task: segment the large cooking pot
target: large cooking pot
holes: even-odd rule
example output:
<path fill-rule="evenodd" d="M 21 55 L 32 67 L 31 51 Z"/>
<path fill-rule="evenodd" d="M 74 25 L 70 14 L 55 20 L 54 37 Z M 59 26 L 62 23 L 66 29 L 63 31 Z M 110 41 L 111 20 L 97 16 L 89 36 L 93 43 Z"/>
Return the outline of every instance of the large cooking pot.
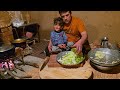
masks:
<path fill-rule="evenodd" d="M 116 66 L 120 64 L 120 54 L 118 50 L 115 50 L 107 48 L 97 48 L 93 50 L 91 50 L 88 54 L 88 56 L 92 64 L 93 65 L 99 69 L 102 70 L 109 70 Z"/>
<path fill-rule="evenodd" d="M 22 38 L 17 38 L 19 39 L 15 39 L 13 42 L 12 40 L 12 44 L 16 47 L 20 47 L 24 49 L 26 48 L 26 39 Z"/>
<path fill-rule="evenodd" d="M 13 56 L 15 56 L 15 46 L 13 45 L 1 44 L 0 47 L 0 60 L 4 60 Z"/>

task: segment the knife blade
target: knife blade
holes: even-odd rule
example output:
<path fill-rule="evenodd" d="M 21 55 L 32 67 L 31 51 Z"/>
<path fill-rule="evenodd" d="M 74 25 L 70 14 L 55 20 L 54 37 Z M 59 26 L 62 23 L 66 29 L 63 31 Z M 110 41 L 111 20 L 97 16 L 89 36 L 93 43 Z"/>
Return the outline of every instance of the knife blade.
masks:
<path fill-rule="evenodd" d="M 47 64 L 49 61 L 50 57 L 46 57 L 45 60 L 40 69 L 40 71 L 43 70 L 43 69 Z"/>

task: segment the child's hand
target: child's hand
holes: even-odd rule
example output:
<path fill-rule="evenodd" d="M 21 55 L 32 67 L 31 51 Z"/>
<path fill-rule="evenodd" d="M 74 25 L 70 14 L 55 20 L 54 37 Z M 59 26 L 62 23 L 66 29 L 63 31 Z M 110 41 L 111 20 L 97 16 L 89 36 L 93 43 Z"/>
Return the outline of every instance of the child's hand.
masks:
<path fill-rule="evenodd" d="M 66 49 L 66 44 L 59 44 L 58 47 Z"/>

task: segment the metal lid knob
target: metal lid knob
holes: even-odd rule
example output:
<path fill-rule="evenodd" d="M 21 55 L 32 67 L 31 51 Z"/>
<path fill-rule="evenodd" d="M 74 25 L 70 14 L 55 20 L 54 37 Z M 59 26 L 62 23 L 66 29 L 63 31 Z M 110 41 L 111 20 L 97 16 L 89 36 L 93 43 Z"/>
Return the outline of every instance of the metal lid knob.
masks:
<path fill-rule="evenodd" d="M 106 41 L 107 40 L 108 41 L 109 40 L 108 37 L 103 37 L 105 38 L 101 39 Z"/>

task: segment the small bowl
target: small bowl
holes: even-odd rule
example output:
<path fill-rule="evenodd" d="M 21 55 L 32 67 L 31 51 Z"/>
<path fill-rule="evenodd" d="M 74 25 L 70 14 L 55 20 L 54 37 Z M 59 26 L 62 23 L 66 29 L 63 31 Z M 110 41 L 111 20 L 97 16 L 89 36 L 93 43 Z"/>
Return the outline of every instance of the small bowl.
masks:
<path fill-rule="evenodd" d="M 63 51 L 65 52 L 61 52 L 58 54 L 56 59 L 57 61 L 62 67 L 67 68 L 77 68 L 83 65 L 85 61 L 85 59 L 84 59 L 80 62 L 77 64 L 71 64 L 67 65 L 63 64 L 60 62 L 59 61 L 60 58 L 65 55 L 69 52 L 72 52 L 70 51 Z"/>

